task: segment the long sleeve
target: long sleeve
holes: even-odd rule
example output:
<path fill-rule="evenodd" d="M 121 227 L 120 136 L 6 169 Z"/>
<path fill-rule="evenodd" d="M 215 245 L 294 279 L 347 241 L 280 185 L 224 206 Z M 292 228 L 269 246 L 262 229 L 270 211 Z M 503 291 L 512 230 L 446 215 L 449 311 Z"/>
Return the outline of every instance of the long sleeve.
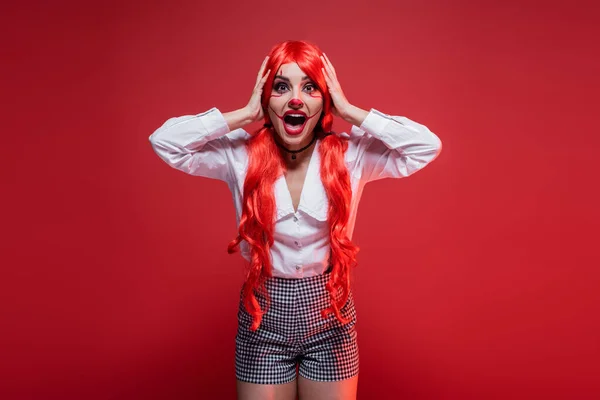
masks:
<path fill-rule="evenodd" d="M 348 148 L 347 160 L 354 174 L 360 177 L 361 181 L 366 182 L 387 178 L 399 178 L 406 177 L 421 169 L 431 162 L 440 154 L 442 147 L 441 140 L 425 126 L 404 117 L 387 115 L 372 108 L 360 127 L 353 126 L 350 134 L 352 146 Z"/>
<path fill-rule="evenodd" d="M 230 181 L 232 168 L 229 161 L 228 152 L 231 146 L 231 141 L 226 135 L 230 130 L 221 112 L 215 107 L 205 112 L 197 115 L 192 115 L 170 118 L 149 137 L 152 147 L 158 156 L 170 166 L 191 175 L 201 176 L 226 181 Z"/>

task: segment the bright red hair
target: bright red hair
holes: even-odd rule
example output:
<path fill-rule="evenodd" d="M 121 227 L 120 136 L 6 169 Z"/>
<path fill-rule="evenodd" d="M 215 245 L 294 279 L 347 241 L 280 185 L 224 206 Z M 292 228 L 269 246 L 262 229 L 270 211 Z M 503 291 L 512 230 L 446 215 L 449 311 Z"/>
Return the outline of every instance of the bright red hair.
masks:
<path fill-rule="evenodd" d="M 285 41 L 273 47 L 269 54 L 269 58 L 265 70 L 271 70 L 263 89 L 262 104 L 266 123 L 271 123 L 267 111 L 275 75 L 281 65 L 296 62 L 300 68 L 319 88 L 323 97 L 323 112 L 314 130 L 320 143 L 319 150 L 321 158 L 320 176 L 329 201 L 328 218 L 330 237 L 332 271 L 327 286 L 332 304 L 321 312 L 324 319 L 332 312 L 343 325 L 350 320 L 343 317 L 340 310 L 347 301 L 350 291 L 350 269 L 356 265 L 356 255 L 359 249 L 347 236 L 347 223 L 349 218 L 351 198 L 350 176 L 344 161 L 344 155 L 348 145 L 347 140 L 331 132 L 333 117 L 331 110 L 331 97 L 322 71 L 321 50 L 315 45 L 306 41 Z M 252 331 L 258 329 L 271 301 L 264 284 L 265 280 L 272 275 L 270 249 L 274 241 L 273 235 L 276 206 L 273 183 L 286 171 L 286 165 L 274 140 L 274 128 L 263 127 L 253 133 L 246 144 L 249 157 L 249 163 L 243 191 L 243 206 L 238 235 L 228 246 L 228 253 L 235 253 L 242 239 L 250 245 L 251 257 L 243 290 L 243 302 L 248 313 L 253 316 Z M 267 301 L 266 309 L 262 310 L 254 293 L 262 293 Z"/>

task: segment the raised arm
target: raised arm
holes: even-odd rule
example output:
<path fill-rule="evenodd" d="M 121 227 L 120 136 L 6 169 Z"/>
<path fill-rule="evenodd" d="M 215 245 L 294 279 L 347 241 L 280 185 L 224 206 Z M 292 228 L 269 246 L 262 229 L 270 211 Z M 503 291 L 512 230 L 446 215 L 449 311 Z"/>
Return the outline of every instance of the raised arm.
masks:
<path fill-rule="evenodd" d="M 347 150 L 345 158 L 352 172 L 365 182 L 371 181 L 388 177 L 406 177 L 420 169 L 432 161 L 440 154 L 442 147 L 441 140 L 425 126 L 404 117 L 387 115 L 374 109 L 368 112 L 350 104 L 343 93 L 334 68 L 327 57 L 323 54 L 322 61 L 324 66 L 323 70 L 332 100 L 334 113 L 353 125 L 350 145 Z"/>
<path fill-rule="evenodd" d="M 268 57 L 264 59 L 261 67 L 248 105 L 238 110 L 222 114 L 216 107 L 200 114 L 170 118 L 149 137 L 152 147 L 159 157 L 172 167 L 182 171 L 188 174 L 229 181 L 231 169 L 230 165 L 232 140 L 238 134 L 227 134 L 263 117 L 263 112 L 260 102 L 263 87 L 268 75 L 269 71 L 263 76 Z"/>
<path fill-rule="evenodd" d="M 351 142 L 346 154 L 346 159 L 353 173 L 360 176 L 361 181 L 368 182 L 386 178 L 399 178 L 406 177 L 421 169 L 431 162 L 440 154 L 442 147 L 441 140 L 425 126 L 402 116 L 389 116 L 372 108 L 360 124 L 352 126 L 351 135 Z"/>
<path fill-rule="evenodd" d="M 197 115 L 189 115 L 170 118 L 149 137 L 152 147 L 158 156 L 169 165 L 188 174 L 228 181 L 230 168 L 228 160 L 231 143 L 228 133 L 250 122 L 245 109 L 241 109 L 228 113 L 222 114 L 217 108 L 213 108 L 208 111 Z"/>

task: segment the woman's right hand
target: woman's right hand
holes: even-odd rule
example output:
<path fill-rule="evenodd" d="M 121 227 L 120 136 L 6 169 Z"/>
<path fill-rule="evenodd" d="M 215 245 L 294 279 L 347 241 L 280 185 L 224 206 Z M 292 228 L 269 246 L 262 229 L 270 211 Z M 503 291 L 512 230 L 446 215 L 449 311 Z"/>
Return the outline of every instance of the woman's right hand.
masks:
<path fill-rule="evenodd" d="M 267 56 L 264 60 L 259 71 L 253 92 L 249 102 L 245 108 L 252 122 L 261 120 L 264 116 L 264 114 L 261 103 L 261 98 L 264 85 L 270 73 L 270 69 L 263 75 L 269 56 Z"/>

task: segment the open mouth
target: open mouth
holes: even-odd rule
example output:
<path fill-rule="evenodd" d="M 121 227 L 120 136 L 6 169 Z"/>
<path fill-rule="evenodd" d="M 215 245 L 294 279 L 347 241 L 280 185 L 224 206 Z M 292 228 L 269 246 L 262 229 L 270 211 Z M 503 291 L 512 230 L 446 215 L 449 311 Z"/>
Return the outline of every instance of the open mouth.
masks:
<path fill-rule="evenodd" d="M 289 114 L 284 116 L 284 122 L 288 125 L 292 127 L 298 127 L 303 125 L 306 120 L 306 117 L 301 115 L 300 115 Z"/>

